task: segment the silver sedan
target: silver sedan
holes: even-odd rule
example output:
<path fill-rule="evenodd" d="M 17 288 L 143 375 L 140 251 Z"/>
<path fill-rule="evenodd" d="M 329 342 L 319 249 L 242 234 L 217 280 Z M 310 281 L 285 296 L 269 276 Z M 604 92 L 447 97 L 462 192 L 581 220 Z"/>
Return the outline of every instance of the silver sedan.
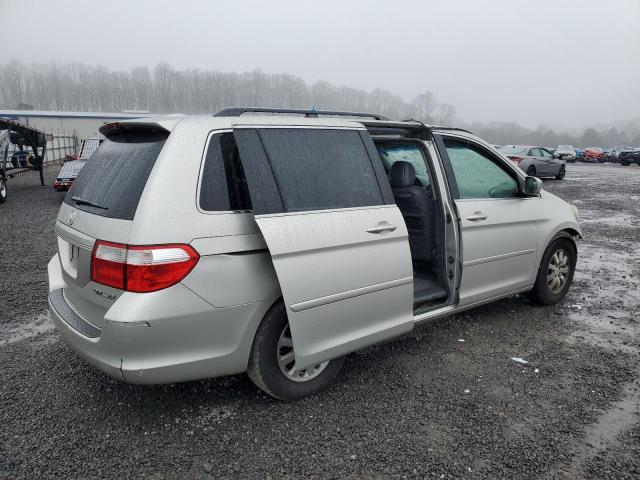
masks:
<path fill-rule="evenodd" d="M 565 175 L 566 171 L 565 161 L 558 158 L 558 156 L 547 149 L 543 147 L 535 146 L 507 145 L 498 150 L 505 156 L 530 176 L 545 177 L 554 177 L 558 179 L 563 179 Z"/>

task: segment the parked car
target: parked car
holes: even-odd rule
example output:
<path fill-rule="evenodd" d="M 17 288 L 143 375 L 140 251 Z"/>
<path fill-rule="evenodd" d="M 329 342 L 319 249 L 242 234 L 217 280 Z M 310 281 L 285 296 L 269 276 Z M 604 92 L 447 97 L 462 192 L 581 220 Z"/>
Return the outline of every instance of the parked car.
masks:
<path fill-rule="evenodd" d="M 588 147 L 583 150 L 583 155 L 581 159 L 583 161 L 592 163 L 597 162 L 605 156 L 603 149 L 598 147 Z"/>
<path fill-rule="evenodd" d="M 576 160 L 581 160 L 583 156 L 583 150 L 579 148 L 575 148 L 576 158 Z"/>
<path fill-rule="evenodd" d="M 618 157 L 619 163 L 622 165 L 627 166 L 633 163 L 640 165 L 640 148 L 633 149 L 628 149 L 620 151 Z"/>
<path fill-rule="evenodd" d="M 541 189 L 541 181 L 524 173 L 480 138 L 461 130 L 427 126 L 415 121 L 400 122 L 369 114 L 233 108 L 211 116 L 127 120 L 100 128 L 107 139 L 79 174 L 60 209 L 56 224 L 58 252 L 48 265 L 50 311 L 56 327 L 68 344 L 92 365 L 123 381 L 147 384 L 184 381 L 247 372 L 256 385 L 274 397 L 290 400 L 320 391 L 333 381 L 349 352 L 405 334 L 420 322 L 439 318 L 524 291 L 541 304 L 559 303 L 571 284 L 576 261 L 576 241 L 581 237 L 577 208 Z"/>
<path fill-rule="evenodd" d="M 63 164 L 54 182 L 53 186 L 56 191 L 67 191 L 69 190 L 78 174 L 84 166 L 86 162 L 96 150 L 103 140 L 99 138 L 90 138 L 83 141 L 81 147 L 79 154 L 74 158 L 72 157 Z"/>
<path fill-rule="evenodd" d="M 546 148 L 536 146 L 508 145 L 499 150 L 499 151 L 530 176 L 545 177 L 554 177 L 558 179 L 563 179 L 566 173 L 565 161 L 560 159 Z"/>
<path fill-rule="evenodd" d="M 571 145 L 559 145 L 555 152 L 559 158 L 568 162 L 575 162 L 576 158 L 576 149 Z"/>
<path fill-rule="evenodd" d="M 619 160 L 619 154 L 623 151 L 632 151 L 636 150 L 632 147 L 628 146 L 616 146 L 611 149 L 609 155 L 612 162 L 618 162 Z"/>

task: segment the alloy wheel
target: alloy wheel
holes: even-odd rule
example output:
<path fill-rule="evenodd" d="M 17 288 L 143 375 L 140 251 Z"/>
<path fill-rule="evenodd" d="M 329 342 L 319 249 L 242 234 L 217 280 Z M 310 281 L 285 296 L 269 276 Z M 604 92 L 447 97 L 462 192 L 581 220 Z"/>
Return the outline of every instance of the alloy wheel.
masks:
<path fill-rule="evenodd" d="M 295 355 L 291 333 L 288 323 L 284 328 L 279 338 L 277 346 L 277 362 L 281 372 L 289 379 L 296 382 L 304 382 L 309 381 L 317 377 L 323 372 L 330 362 L 326 361 L 305 369 L 300 369 L 296 368 Z"/>

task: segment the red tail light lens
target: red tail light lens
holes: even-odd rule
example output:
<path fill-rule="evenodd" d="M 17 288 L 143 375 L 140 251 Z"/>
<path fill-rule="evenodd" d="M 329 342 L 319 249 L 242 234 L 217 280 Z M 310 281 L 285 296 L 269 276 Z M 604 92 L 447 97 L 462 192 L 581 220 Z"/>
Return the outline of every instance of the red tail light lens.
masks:
<path fill-rule="evenodd" d="M 523 157 L 511 155 L 509 155 L 508 158 L 515 163 L 518 164 L 523 160 Z"/>
<path fill-rule="evenodd" d="M 125 273 L 126 251 L 126 245 L 103 241 L 96 241 L 93 250 L 91 260 L 91 279 L 96 282 L 105 285 L 120 289 L 125 289 Z"/>
<path fill-rule="evenodd" d="M 198 261 L 199 256 L 195 250 L 188 245 L 163 245 L 161 246 L 130 246 L 127 253 L 126 290 L 134 292 L 149 292 L 166 288 L 179 282 L 191 271 Z"/>
<path fill-rule="evenodd" d="M 190 246 L 181 244 L 142 246 L 131 246 L 98 240 L 94 246 L 91 263 L 91 279 L 98 283 L 133 292 L 150 292 L 160 290 L 171 286 L 181 281 L 193 268 L 197 264 L 199 257 L 198 253 Z"/>

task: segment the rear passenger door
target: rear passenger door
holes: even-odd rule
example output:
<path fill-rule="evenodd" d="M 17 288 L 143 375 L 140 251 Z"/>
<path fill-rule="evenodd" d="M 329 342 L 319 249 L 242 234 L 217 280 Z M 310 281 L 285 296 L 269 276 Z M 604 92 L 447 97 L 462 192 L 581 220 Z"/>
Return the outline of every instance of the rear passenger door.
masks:
<path fill-rule="evenodd" d="M 293 339 L 297 368 L 302 369 L 407 332 L 413 327 L 413 287 L 412 266 L 406 228 L 401 213 L 395 204 L 384 170 L 372 141 L 365 130 L 304 127 L 258 127 L 234 128 L 236 139 L 247 180 L 255 217 L 269 249 L 282 291 Z"/>

